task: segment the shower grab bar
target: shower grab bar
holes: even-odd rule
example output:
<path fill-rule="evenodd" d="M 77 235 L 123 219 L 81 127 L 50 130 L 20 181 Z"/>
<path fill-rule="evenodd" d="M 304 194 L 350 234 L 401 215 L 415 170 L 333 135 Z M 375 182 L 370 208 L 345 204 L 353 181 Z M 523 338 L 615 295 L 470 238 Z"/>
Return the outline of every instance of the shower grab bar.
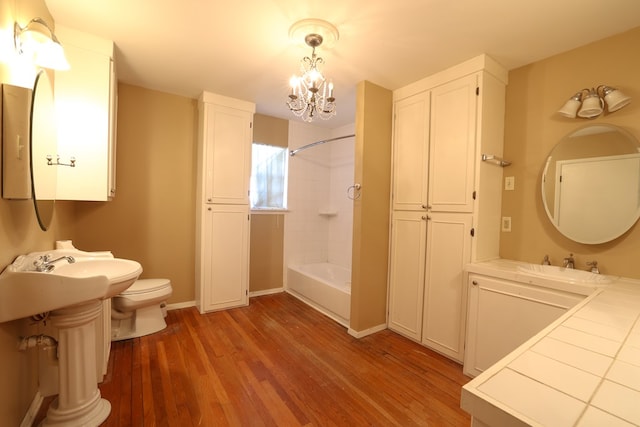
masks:
<path fill-rule="evenodd" d="M 352 135 L 347 135 L 318 141 L 308 144 L 294 150 L 291 150 L 289 154 L 292 158 L 295 154 L 299 152 L 315 146 L 334 141 L 348 138 L 355 137 L 355 134 L 350 134 Z"/>

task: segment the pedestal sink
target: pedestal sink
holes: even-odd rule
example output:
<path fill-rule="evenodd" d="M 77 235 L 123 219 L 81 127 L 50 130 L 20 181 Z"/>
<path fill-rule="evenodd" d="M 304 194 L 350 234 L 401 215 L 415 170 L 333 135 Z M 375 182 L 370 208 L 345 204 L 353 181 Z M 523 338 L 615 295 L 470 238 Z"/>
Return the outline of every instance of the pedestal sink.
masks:
<path fill-rule="evenodd" d="M 8 321 L 50 311 L 49 321 L 59 330 L 58 351 L 59 375 L 59 395 L 49 408 L 42 426 L 98 426 L 109 416 L 111 406 L 109 402 L 101 397 L 97 384 L 95 332 L 93 322 L 102 312 L 102 300 L 114 296 L 126 289 L 138 278 L 142 271 L 140 264 L 134 261 L 115 258 L 108 252 L 96 254 L 74 250 L 57 250 L 20 256 L 0 274 L 0 322 Z M 58 260 L 49 271 L 34 271 L 35 265 L 40 267 L 43 255 Z"/>

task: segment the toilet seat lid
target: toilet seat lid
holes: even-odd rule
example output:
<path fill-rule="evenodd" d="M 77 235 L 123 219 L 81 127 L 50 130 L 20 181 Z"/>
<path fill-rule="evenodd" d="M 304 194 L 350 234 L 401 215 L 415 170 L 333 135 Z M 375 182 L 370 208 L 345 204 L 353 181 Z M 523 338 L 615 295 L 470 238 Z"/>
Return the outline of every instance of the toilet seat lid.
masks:
<path fill-rule="evenodd" d="M 170 280 L 166 279 L 139 279 L 133 283 L 130 287 L 121 293 L 121 295 L 129 295 L 149 292 L 159 290 L 171 286 Z"/>

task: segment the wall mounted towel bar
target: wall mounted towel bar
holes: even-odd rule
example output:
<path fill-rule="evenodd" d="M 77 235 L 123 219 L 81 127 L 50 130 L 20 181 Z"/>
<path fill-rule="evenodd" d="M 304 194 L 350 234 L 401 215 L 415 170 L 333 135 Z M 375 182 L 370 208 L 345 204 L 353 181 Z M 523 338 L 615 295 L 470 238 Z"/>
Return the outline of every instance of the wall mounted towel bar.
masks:
<path fill-rule="evenodd" d="M 501 158 L 491 154 L 482 154 L 481 160 L 484 161 L 493 163 L 498 165 L 502 167 L 510 166 L 512 162 L 504 160 Z"/>

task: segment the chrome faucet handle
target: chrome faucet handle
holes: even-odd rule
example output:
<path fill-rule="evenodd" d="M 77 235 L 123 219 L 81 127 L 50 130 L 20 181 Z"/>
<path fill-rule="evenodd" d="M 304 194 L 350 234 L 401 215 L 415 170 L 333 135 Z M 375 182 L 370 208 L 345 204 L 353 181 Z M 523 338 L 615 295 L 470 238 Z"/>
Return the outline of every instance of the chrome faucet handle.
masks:
<path fill-rule="evenodd" d="M 564 258 L 563 266 L 566 268 L 570 268 L 571 269 L 575 268 L 575 260 L 573 257 L 573 253 L 570 253 L 569 256 L 570 257 Z"/>
<path fill-rule="evenodd" d="M 542 265 L 551 265 L 551 263 L 548 255 L 545 255 L 543 261 L 542 260 Z"/>
<path fill-rule="evenodd" d="M 585 264 L 590 267 L 590 272 L 594 273 L 595 274 L 599 274 L 600 272 L 598 266 L 598 262 L 594 260 L 595 261 L 589 261 Z"/>
<path fill-rule="evenodd" d="M 50 255 L 46 254 L 48 255 L 41 255 L 37 257 L 37 258 L 33 260 L 33 266 L 37 271 L 41 271 L 42 266 L 49 262 L 49 258 L 50 260 Z"/>

